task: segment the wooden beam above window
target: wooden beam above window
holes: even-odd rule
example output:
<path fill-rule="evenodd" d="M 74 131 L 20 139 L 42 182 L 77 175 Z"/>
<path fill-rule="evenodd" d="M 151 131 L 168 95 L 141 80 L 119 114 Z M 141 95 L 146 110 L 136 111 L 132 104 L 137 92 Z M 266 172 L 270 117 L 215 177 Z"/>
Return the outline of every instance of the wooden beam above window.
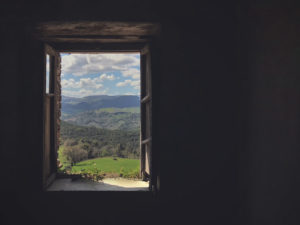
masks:
<path fill-rule="evenodd" d="M 132 43 L 145 42 L 149 41 L 151 37 L 158 35 L 160 31 L 160 26 L 158 23 L 142 22 L 144 23 L 132 22 L 107 22 L 102 21 L 96 22 L 90 22 L 85 21 L 81 22 L 49 22 L 41 23 L 37 25 L 34 32 L 34 36 L 39 39 L 47 42 L 82 43 L 98 42 L 99 43 Z"/>

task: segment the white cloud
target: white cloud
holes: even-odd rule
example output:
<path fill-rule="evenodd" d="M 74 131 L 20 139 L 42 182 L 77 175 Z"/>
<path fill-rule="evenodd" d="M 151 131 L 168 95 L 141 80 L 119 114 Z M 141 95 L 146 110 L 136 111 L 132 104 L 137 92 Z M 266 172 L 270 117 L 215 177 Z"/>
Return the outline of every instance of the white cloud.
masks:
<path fill-rule="evenodd" d="M 138 89 L 136 90 L 140 89 L 140 80 L 126 80 L 122 82 L 118 82 L 116 85 L 117 87 L 121 87 L 130 85 L 131 86 L 135 89 Z"/>
<path fill-rule="evenodd" d="M 74 79 L 67 79 L 69 80 L 65 79 L 63 79 L 62 78 L 61 83 L 63 89 L 66 88 L 73 88 L 71 87 L 75 88 L 78 87 L 77 81 L 76 83 Z"/>
<path fill-rule="evenodd" d="M 140 64 L 139 54 L 112 54 L 74 54 L 62 55 L 62 72 L 61 70 L 62 77 L 61 81 L 63 94 L 67 96 L 81 97 L 90 95 L 111 94 L 115 95 L 124 94 L 125 91 L 131 94 L 134 94 L 138 92 L 140 88 L 140 71 L 138 68 Z M 108 91 L 106 87 L 106 82 L 113 86 L 115 86 Z M 117 87 L 126 87 L 125 89 Z M 121 82 L 124 79 L 125 77 L 125 81 Z M 95 74 L 99 74 L 96 77 Z"/>
<path fill-rule="evenodd" d="M 140 70 L 139 70 L 135 68 L 130 68 L 130 69 L 123 71 L 122 70 L 122 75 L 125 77 L 131 77 L 133 79 L 140 79 Z"/>
<path fill-rule="evenodd" d="M 77 88 L 94 89 L 98 89 L 104 86 L 100 83 L 103 81 L 103 77 L 100 76 L 98 77 L 92 79 L 90 78 L 82 78 L 78 81 L 76 81 L 72 78 L 67 80 L 68 79 L 63 79 L 61 80 L 61 84 L 63 89 L 66 88 Z M 114 77 L 109 76 L 108 80 L 109 79 L 114 79 Z"/>
<path fill-rule="evenodd" d="M 89 74 L 104 73 L 116 71 L 122 71 L 120 72 L 126 71 L 131 68 L 134 75 L 129 75 L 125 72 L 126 76 L 137 77 L 136 72 L 132 67 L 139 66 L 140 62 L 139 58 L 135 57 L 137 54 L 71 54 L 67 55 L 62 55 L 62 72 L 65 74 L 72 74 L 76 76 L 81 76 Z M 136 79 L 138 78 L 133 78 Z"/>
<path fill-rule="evenodd" d="M 93 95 L 103 95 L 108 93 L 108 89 L 102 90 L 90 90 L 82 89 L 78 91 L 79 90 L 70 90 L 62 89 L 62 95 L 73 97 L 81 97 Z"/>
<path fill-rule="evenodd" d="M 126 92 L 128 93 L 124 93 L 124 95 L 139 95 L 139 92 L 135 93 L 131 92 Z"/>
<path fill-rule="evenodd" d="M 104 73 L 105 74 L 100 75 L 99 79 L 102 81 L 106 80 L 110 80 L 111 81 L 116 79 L 114 75 L 113 74 L 109 75 L 108 75 Z"/>
<path fill-rule="evenodd" d="M 126 80 L 122 82 L 119 82 L 115 85 L 118 87 L 126 86 L 130 85 L 132 81 L 130 80 Z"/>
<path fill-rule="evenodd" d="M 134 80 L 136 81 L 131 81 L 131 84 L 129 85 L 134 86 L 139 86 L 140 85 L 140 81 L 138 80 Z"/>
<path fill-rule="evenodd" d="M 79 83 L 79 87 L 82 88 L 88 89 L 92 88 L 96 88 L 97 89 L 102 87 L 104 86 L 100 83 L 97 83 L 96 80 L 97 78 L 92 79 L 90 78 L 83 78 L 77 83 Z"/>

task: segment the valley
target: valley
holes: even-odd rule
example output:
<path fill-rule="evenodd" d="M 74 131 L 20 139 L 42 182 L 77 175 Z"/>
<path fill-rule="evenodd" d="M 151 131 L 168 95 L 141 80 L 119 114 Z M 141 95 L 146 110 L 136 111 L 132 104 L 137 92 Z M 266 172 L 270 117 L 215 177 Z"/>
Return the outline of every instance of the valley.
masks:
<path fill-rule="evenodd" d="M 139 176 L 140 138 L 140 117 L 139 98 L 136 96 L 90 96 L 82 98 L 77 98 L 62 96 L 61 126 L 60 129 L 60 145 L 58 153 L 59 169 L 61 173 L 80 174 L 86 177 L 109 176 L 107 177 L 118 176 L 124 176 L 137 178 Z M 112 164 L 106 163 L 110 157 Z M 85 163 L 82 167 L 82 162 L 91 162 Z"/>

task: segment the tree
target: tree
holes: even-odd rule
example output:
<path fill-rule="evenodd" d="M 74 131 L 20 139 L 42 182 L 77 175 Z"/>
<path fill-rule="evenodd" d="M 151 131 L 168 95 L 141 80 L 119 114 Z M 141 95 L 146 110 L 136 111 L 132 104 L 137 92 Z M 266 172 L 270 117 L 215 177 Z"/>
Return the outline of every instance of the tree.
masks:
<path fill-rule="evenodd" d="M 111 156 L 110 155 L 110 153 L 105 149 L 104 148 L 101 152 L 101 157 Z"/>
<path fill-rule="evenodd" d="M 78 141 L 74 139 L 67 139 L 64 141 L 64 145 L 67 146 L 74 146 L 78 144 Z"/>
<path fill-rule="evenodd" d="M 88 158 L 102 157 L 109 156 L 123 157 L 138 158 L 140 145 L 139 140 L 140 136 L 140 130 L 123 131 L 125 130 L 109 130 L 92 127 L 84 127 L 75 125 L 62 121 L 60 133 L 62 142 L 64 146 L 79 146 L 88 153 Z M 102 152 L 105 148 L 106 151 Z"/>
<path fill-rule="evenodd" d="M 88 158 L 88 152 L 82 149 L 78 146 L 65 146 L 64 149 L 63 153 L 64 155 L 71 164 L 72 166 L 76 163 L 80 161 L 84 160 Z"/>

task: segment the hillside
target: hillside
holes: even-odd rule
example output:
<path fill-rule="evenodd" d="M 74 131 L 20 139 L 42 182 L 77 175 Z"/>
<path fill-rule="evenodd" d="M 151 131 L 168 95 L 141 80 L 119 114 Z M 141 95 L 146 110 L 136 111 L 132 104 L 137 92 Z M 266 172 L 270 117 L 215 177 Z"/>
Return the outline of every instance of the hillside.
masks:
<path fill-rule="evenodd" d="M 139 130 L 130 131 L 114 130 L 101 129 L 94 127 L 87 127 L 79 126 L 68 123 L 64 121 L 61 121 L 61 129 L 60 133 L 61 139 L 61 147 L 65 148 L 75 149 L 73 150 L 80 149 L 85 151 L 84 158 L 91 158 L 109 156 L 113 156 L 135 158 L 139 158 L 139 152 L 140 134 Z"/>
<path fill-rule="evenodd" d="M 91 111 L 87 111 L 71 115 L 67 115 L 63 114 L 61 119 L 73 124 L 83 126 L 92 126 L 105 129 L 116 130 L 136 130 L 140 128 L 140 112 L 139 114 L 140 109 L 137 107 L 130 108 L 104 108 L 96 110 Z"/>
<path fill-rule="evenodd" d="M 79 161 L 101 157 L 116 157 L 138 159 L 140 154 L 140 117 L 139 98 L 136 96 L 90 96 L 82 98 L 76 98 L 63 96 L 62 101 L 62 110 L 60 136 L 59 160 L 63 168 L 71 164 L 73 166 Z"/>
<path fill-rule="evenodd" d="M 93 126 L 99 128 L 114 130 L 136 130 L 140 128 L 140 119 L 139 96 L 130 96 L 126 95 L 122 96 L 116 96 L 100 95 L 98 96 L 89 96 L 81 98 L 70 97 L 66 96 L 62 96 L 62 109 L 61 120 L 66 121 L 75 125 L 84 126 Z"/>

